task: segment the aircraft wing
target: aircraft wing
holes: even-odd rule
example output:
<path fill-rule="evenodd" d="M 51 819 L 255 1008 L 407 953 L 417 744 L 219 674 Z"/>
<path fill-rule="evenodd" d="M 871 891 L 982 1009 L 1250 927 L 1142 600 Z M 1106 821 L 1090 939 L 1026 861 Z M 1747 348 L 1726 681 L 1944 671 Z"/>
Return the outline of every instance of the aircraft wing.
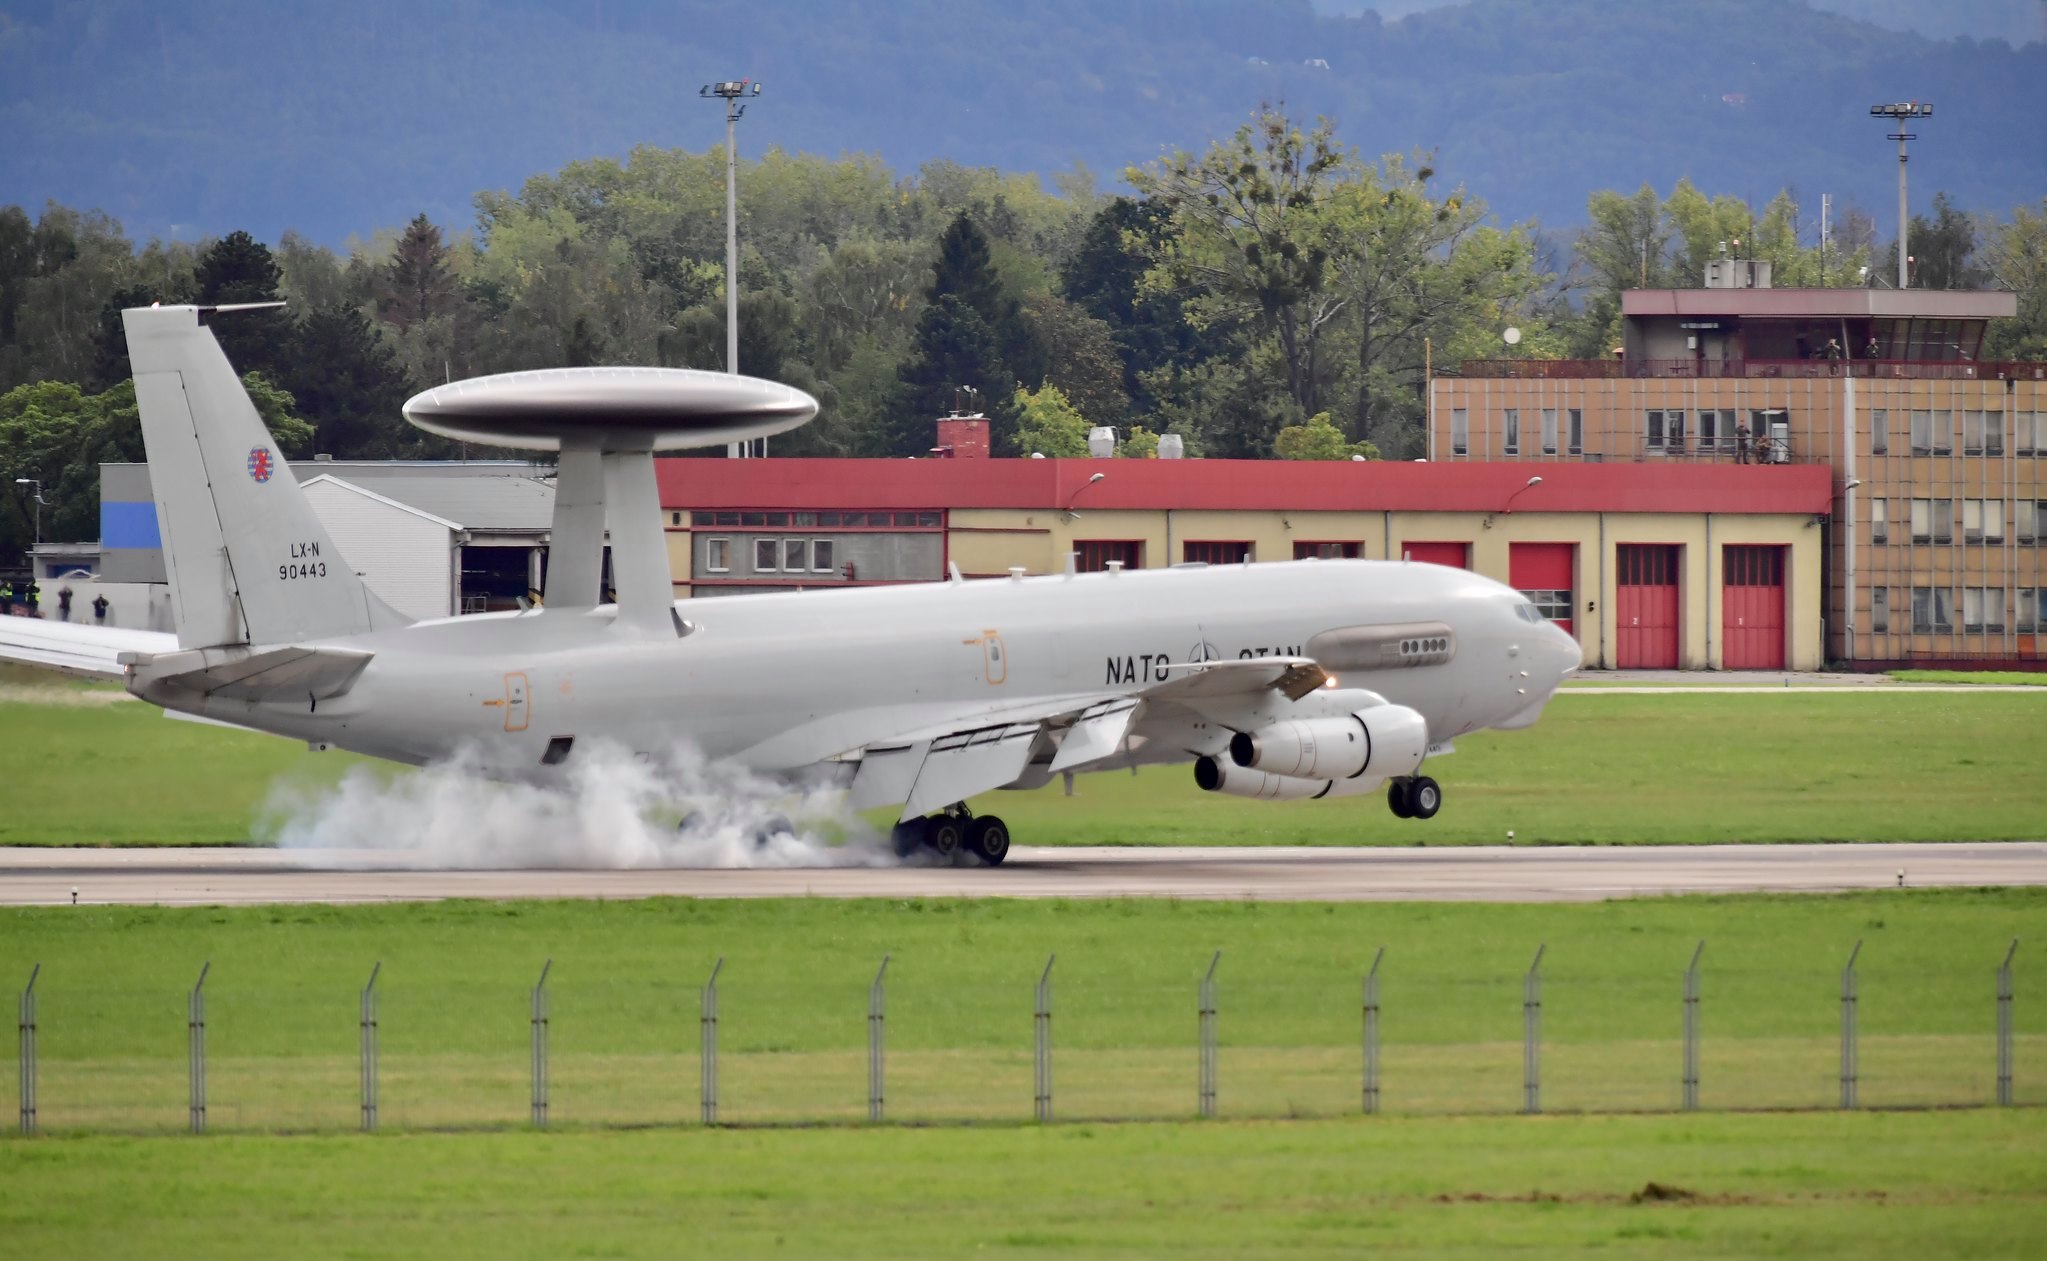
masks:
<path fill-rule="evenodd" d="M 1135 692 L 1111 691 L 1045 698 L 995 710 L 982 707 L 865 746 L 851 789 L 851 805 L 863 809 L 901 802 L 904 821 L 1022 778 L 1049 731 L 1062 730 L 1064 738 L 1050 766 L 1053 773 L 1074 770 L 1120 752 L 1146 701 L 1159 700 L 1188 704 L 1246 698 L 1271 689 L 1296 700 L 1320 686 L 1327 677 L 1313 659 L 1270 657 L 1191 663 L 1170 667 L 1170 678 Z"/>
<path fill-rule="evenodd" d="M 119 656 L 124 653 L 148 653 L 176 651 L 177 637 L 171 633 L 68 623 L 28 617 L 0 617 L 0 659 L 35 665 L 85 677 L 121 679 L 126 673 Z"/>

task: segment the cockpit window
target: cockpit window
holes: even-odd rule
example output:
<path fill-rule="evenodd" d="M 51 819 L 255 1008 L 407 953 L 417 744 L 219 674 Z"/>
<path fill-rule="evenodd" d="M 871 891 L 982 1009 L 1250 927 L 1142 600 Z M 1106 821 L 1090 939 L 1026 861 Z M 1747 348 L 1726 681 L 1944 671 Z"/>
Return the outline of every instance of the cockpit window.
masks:
<path fill-rule="evenodd" d="M 1520 620 L 1533 624 L 1540 624 L 1544 619 L 1532 603 L 1523 603 L 1516 606 L 1516 615 Z"/>

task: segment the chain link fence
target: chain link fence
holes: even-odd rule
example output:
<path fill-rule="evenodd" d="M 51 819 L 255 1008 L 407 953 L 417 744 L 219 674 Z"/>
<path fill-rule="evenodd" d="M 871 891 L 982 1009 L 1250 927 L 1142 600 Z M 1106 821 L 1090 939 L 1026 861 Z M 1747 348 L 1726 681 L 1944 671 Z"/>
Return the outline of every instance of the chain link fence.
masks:
<path fill-rule="evenodd" d="M 1012 993 L 970 992 L 942 958 L 819 959 L 815 968 L 757 974 L 737 955 L 690 976 L 570 972 L 547 960 L 501 995 L 462 978 L 404 974 L 368 960 L 352 991 L 295 995 L 287 1010 L 247 999 L 235 976 L 260 961 L 207 960 L 186 992 L 100 987 L 35 965 L 20 992 L 15 1080 L 21 1135 L 43 1130 L 124 1132 L 895 1123 L 1172 1118 L 2042 1105 L 2047 1075 L 2025 1073 L 2047 1050 L 2047 1032 L 2017 999 L 2016 944 L 1967 976 L 1847 943 L 1836 957 L 1714 966 L 1706 941 L 1671 962 L 1664 986 L 1537 944 L 1521 970 L 1455 977 L 1427 967 L 1403 972 L 1399 944 L 1377 949 L 1364 968 L 1278 974 L 1240 953 L 1188 960 L 1184 983 L 1136 982 L 1113 961 L 1065 951 L 1018 970 Z"/>

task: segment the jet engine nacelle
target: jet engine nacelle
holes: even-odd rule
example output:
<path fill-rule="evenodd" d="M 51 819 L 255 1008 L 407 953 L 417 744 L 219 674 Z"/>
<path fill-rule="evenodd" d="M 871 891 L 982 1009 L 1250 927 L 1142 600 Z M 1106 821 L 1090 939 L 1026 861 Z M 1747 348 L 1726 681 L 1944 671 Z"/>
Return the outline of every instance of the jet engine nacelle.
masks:
<path fill-rule="evenodd" d="M 1351 796 L 1375 791 L 1383 784 L 1380 778 L 1368 776 L 1345 779 L 1315 779 L 1286 776 L 1235 765 L 1224 759 L 1204 755 L 1195 762 L 1196 785 L 1203 790 L 1262 800 L 1295 800 Z"/>
<path fill-rule="evenodd" d="M 1230 745 L 1230 759 L 1236 766 L 1304 780 L 1344 780 L 1367 778 L 1374 783 L 1416 773 L 1429 744 L 1426 720 L 1416 711 L 1405 706 L 1379 705 L 1341 716 L 1282 720 L 1255 731 L 1235 734 Z"/>

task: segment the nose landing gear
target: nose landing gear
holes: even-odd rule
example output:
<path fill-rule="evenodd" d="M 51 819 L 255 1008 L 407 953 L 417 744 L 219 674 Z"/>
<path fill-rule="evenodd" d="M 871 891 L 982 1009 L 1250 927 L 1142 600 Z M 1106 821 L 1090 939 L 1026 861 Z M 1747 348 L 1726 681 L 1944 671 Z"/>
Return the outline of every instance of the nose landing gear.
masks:
<path fill-rule="evenodd" d="M 1010 847 L 1010 833 L 1005 823 L 997 815 L 975 816 L 964 803 L 955 803 L 938 814 L 898 823 L 891 834 L 892 846 L 898 857 L 908 857 L 921 849 L 928 849 L 944 861 L 953 861 L 962 848 L 990 866 L 1000 865 L 1007 857 Z"/>
<path fill-rule="evenodd" d="M 1388 787 L 1388 804 L 1392 813 L 1399 818 L 1429 819 L 1435 816 L 1440 808 L 1442 799 L 1440 787 L 1436 781 L 1425 775 L 1393 780 Z"/>

